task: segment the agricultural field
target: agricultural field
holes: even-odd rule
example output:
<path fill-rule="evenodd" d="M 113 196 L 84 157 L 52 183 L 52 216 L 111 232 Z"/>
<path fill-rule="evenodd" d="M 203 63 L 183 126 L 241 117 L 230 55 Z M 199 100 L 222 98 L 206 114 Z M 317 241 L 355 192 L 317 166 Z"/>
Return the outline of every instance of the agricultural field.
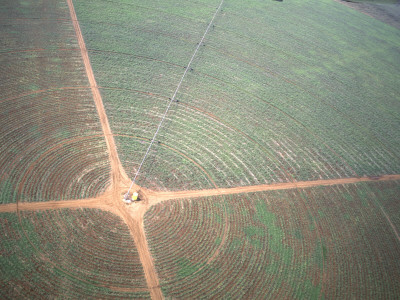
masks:
<path fill-rule="evenodd" d="M 126 225 L 121 219 L 110 213 L 92 209 L 74 210 L 63 209 L 40 212 L 24 212 L 18 216 L 14 213 L 2 214 L 0 224 L 1 239 L 0 280 L 0 294 L 2 299 L 13 299 L 28 298 L 32 299 L 47 298 L 66 298 L 75 299 L 80 297 L 97 299 L 104 298 L 124 299 L 131 298 L 149 298 L 142 267 L 134 244 Z"/>
<path fill-rule="evenodd" d="M 0 9 L 1 35 L 0 61 L 1 69 L 0 133 L 1 140 L 0 147 L 0 203 L 70 199 L 76 199 L 95 196 L 101 193 L 108 184 L 110 171 L 106 148 L 100 125 L 92 98 L 73 27 L 69 19 L 69 9 L 64 1 L 52 1 L 53 5 L 48 5 L 46 1 L 26 2 L 20 6 L 17 1 L 8 1 Z"/>
<path fill-rule="evenodd" d="M 110 164 L 103 132 L 98 117 L 66 1 L 8 1 L 0 7 L 1 37 L 0 54 L 1 76 L 0 123 L 0 206 L 28 203 L 82 199 L 99 196 L 110 185 Z M 94 209 L 64 210 L 51 209 L 44 211 L 26 211 L 0 212 L 0 299 L 89 298 L 146 298 L 150 297 L 135 244 L 127 226 L 121 218 L 113 213 Z"/>
<path fill-rule="evenodd" d="M 216 18 L 188 72 L 176 97 L 180 101 L 173 104 L 149 158 L 149 163 L 144 166 L 138 183 L 153 189 L 174 190 L 211 187 L 214 183 L 221 187 L 227 187 L 298 180 L 309 180 L 399 173 L 400 158 L 397 150 L 400 146 L 399 125 L 399 48 L 400 34 L 398 30 L 331 0 L 319 1 L 294 1 L 279 3 L 272 1 L 227 1 Z M 186 2 L 176 9 L 176 1 L 149 2 L 119 1 L 119 5 L 109 1 L 79 1 L 73 1 L 87 46 L 94 73 L 100 88 L 124 167 L 130 177 L 135 173 L 187 63 L 220 1 Z"/>
<path fill-rule="evenodd" d="M 370 1 L 352 1 L 350 2 L 343 0 L 343 3 L 347 5 L 373 17 L 396 28 L 400 29 L 400 18 L 398 17 L 400 13 L 400 1 L 396 0 L 390 0 L 384 1 L 386 0 Z"/>
<path fill-rule="evenodd" d="M 397 213 L 390 216 L 394 226 L 399 227 L 398 196 L 400 192 L 399 181 L 387 183 L 367 183 L 293 190 L 244 194 L 236 196 L 223 196 L 185 200 L 174 200 L 153 206 L 145 215 L 145 225 L 149 244 L 153 253 L 163 292 L 166 298 L 187 299 L 211 298 L 236 299 L 343 299 L 347 298 L 370 299 L 394 299 L 400 294 L 400 264 L 398 258 L 400 243 L 381 208 Z"/>
<path fill-rule="evenodd" d="M 400 32 L 394 23 L 382 21 L 335 0 L 248 0 L 148 0 L 6 0 L 0 9 L 0 90 L 0 298 L 135 299 L 396 299 L 400 293 L 400 142 Z M 140 166 L 141 170 L 132 191 L 140 191 L 140 201 L 126 205 L 121 201 Z M 397 6 L 375 4 L 396 15 Z M 143 165 L 142 160 L 156 132 L 158 133 Z"/>

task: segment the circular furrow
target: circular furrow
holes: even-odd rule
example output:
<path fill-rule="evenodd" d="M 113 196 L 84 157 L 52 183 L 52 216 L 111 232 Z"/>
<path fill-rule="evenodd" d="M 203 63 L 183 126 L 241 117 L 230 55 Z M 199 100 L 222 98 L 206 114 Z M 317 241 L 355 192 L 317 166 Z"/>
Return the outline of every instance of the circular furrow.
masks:
<path fill-rule="evenodd" d="M 130 287 L 132 282 L 144 284 L 143 271 L 139 261 L 137 252 L 129 234 L 121 221 L 110 214 L 92 210 L 76 211 L 61 210 L 63 211 L 50 211 L 34 214 L 35 231 L 42 232 L 39 248 L 45 257 L 60 266 L 61 269 L 77 278 L 99 285 L 111 286 Z"/>
<path fill-rule="evenodd" d="M 219 283 L 220 276 L 215 273 L 211 273 L 206 270 L 209 270 L 209 266 L 204 266 L 204 271 L 201 270 L 203 267 L 198 271 L 195 271 L 193 276 L 189 276 L 193 279 L 190 280 L 191 283 L 190 286 L 186 286 L 187 282 L 180 282 L 180 280 L 169 280 L 170 284 L 174 283 L 174 290 L 181 291 L 180 296 L 184 297 L 192 292 L 189 291 L 194 286 L 198 286 L 197 292 L 200 294 L 206 295 L 210 290 L 214 292 L 216 291 L 211 287 L 209 285 L 207 291 L 200 288 L 203 284 L 205 274 L 207 274 L 207 280 L 211 280 L 211 282 L 214 282 L 216 287 L 222 288 Z M 208 238 L 201 236 L 196 235 L 195 237 L 191 235 L 192 240 L 194 237 L 198 242 L 200 247 L 198 252 L 193 251 L 194 248 L 189 245 L 187 248 L 186 252 L 193 254 L 190 256 L 196 256 L 200 255 L 198 260 L 200 263 L 203 258 L 203 261 L 209 257 L 209 254 L 202 255 L 207 251 L 207 247 L 206 242 L 210 243 L 209 242 L 209 236 Z M 246 273 L 252 274 L 253 270 L 247 268 L 247 260 L 242 263 L 239 269 L 235 266 L 226 266 L 225 264 L 221 265 L 214 266 L 214 268 L 228 268 L 225 273 L 227 278 L 236 277 L 240 272 L 241 267 L 242 273 Z M 234 228 L 237 223 L 236 214 L 232 212 L 230 218 L 235 218 L 228 223 Z M 161 266 L 165 266 L 168 264 L 174 263 L 174 259 L 172 258 L 168 261 L 163 260 L 160 264 Z M 199 230 L 203 232 L 207 232 L 207 230 L 201 226 L 200 226 L 203 222 L 200 221 L 199 226 Z M 167 278 L 171 278 L 176 271 L 176 268 L 175 271 L 169 272 Z M 226 259 L 227 262 L 233 262 L 238 260 L 236 258 L 232 258 L 230 259 Z M 163 277 L 164 271 L 163 270 L 159 272 L 162 279 Z M 173 257 L 186 257 L 181 254 Z M 187 266 L 190 267 L 190 264 L 195 264 L 195 261 L 191 260 L 191 263 Z M 146 234 L 150 237 L 153 232 L 149 232 Z M 238 249 L 239 252 L 243 253 L 245 251 Z M 203 208 L 203 217 L 206 213 Z M 152 246 L 151 237 L 149 244 Z M 158 256 L 156 259 L 156 265 L 158 262 Z M 231 229 L 227 235 L 230 236 Z M 213 211 L 216 211 L 212 204 Z M 171 222 L 172 225 L 177 222 Z M 201 205 L 205 208 L 208 206 Z M 186 245 L 189 243 L 185 242 L 184 244 Z M 224 254 L 219 253 L 219 256 Z M 213 202 L 206 202 L 210 204 Z M 212 278 L 216 275 L 215 279 Z M 192 200 L 192 204 L 195 200 Z M 239 227 L 237 230 L 241 230 Z M 219 263 L 219 260 L 215 261 Z M 240 259 L 237 261 L 242 261 Z M 173 242 L 170 243 L 173 245 Z M 147 229 L 147 223 L 146 226 Z"/>
<path fill-rule="evenodd" d="M 1 243 L 0 250 L 9 260 L 9 264 L 0 263 L 1 271 L 7 270 L 8 278 L 0 277 L 0 283 L 2 287 L 1 295 L 16 295 L 42 298 L 49 296 L 53 297 L 66 296 L 74 298 L 79 297 L 92 298 L 110 298 L 114 299 L 146 297 L 144 276 L 143 271 L 136 273 L 132 261 L 141 269 L 140 262 L 137 253 L 133 252 L 127 256 L 114 255 L 96 262 L 97 250 L 92 249 L 92 253 L 88 256 L 86 251 L 93 245 L 100 244 L 98 240 L 93 244 L 87 237 L 92 227 L 104 229 L 98 231 L 102 236 L 108 247 L 113 247 L 117 239 L 124 247 L 115 251 L 119 253 L 127 253 L 130 246 L 134 246 L 126 227 L 120 220 L 111 214 L 93 210 L 77 211 L 62 210 L 37 213 L 23 212 L 20 225 L 16 214 L 3 214 L 1 220 L 8 220 L 8 228 L 1 226 L 2 235 L 7 243 Z M 115 260 L 116 265 L 121 265 L 120 269 L 106 269 L 108 261 Z M 124 288 L 122 284 L 128 279 L 138 278 L 140 281 L 126 283 Z M 103 237 L 108 236 L 109 230 L 119 232 L 110 235 L 108 239 Z M 13 249 L 12 253 L 6 253 L 4 249 Z M 132 268 L 126 272 L 119 272 L 127 268 Z M 29 235 L 24 235 L 23 231 L 29 231 Z M 121 259 L 128 259 L 124 263 L 120 263 Z M 10 234 L 15 231 L 15 236 Z M 103 272 L 104 276 L 99 276 Z M 78 226 L 77 230 L 73 229 Z"/>
<path fill-rule="evenodd" d="M 240 116 L 244 115 L 249 117 L 258 115 L 257 110 L 254 110 L 252 106 L 245 105 L 247 106 L 242 106 L 240 109 L 244 111 L 248 111 L 249 112 L 243 112 Z M 215 102 L 214 100 L 213 104 L 213 108 L 209 110 L 214 112 L 214 114 L 218 112 L 218 110 L 224 111 L 224 115 L 226 116 L 226 108 L 222 109 L 217 108 L 220 104 L 225 102 L 219 101 Z M 274 112 L 271 116 L 271 113 L 265 112 L 264 114 L 264 119 L 266 115 L 269 118 L 273 117 L 274 119 L 277 113 L 278 112 Z M 199 107 L 204 107 L 204 105 L 208 105 L 205 102 L 205 104 L 198 102 L 202 99 L 197 98 L 196 101 L 198 103 L 194 104 Z M 276 135 L 276 138 L 272 139 L 273 140 L 278 140 L 278 141 L 282 139 L 282 136 L 280 136 L 275 133 L 272 132 L 270 133 Z M 236 119 L 233 123 L 239 124 L 244 122 L 237 118 Z M 271 139 L 265 138 L 257 138 L 260 140 L 267 141 L 267 142 L 271 140 Z M 262 131 L 264 136 L 266 131 L 267 132 L 271 130 L 272 129 L 264 128 L 266 129 Z M 301 141 L 306 137 L 302 136 L 297 138 L 295 139 Z M 208 83 L 208 87 L 209 86 L 208 90 L 216 83 Z M 270 125 L 274 127 L 280 123 L 276 123 L 274 124 L 270 123 Z M 298 144 L 295 153 L 299 152 L 299 149 Z M 233 114 L 228 115 L 231 117 L 235 117 L 237 115 Z M 244 124 L 242 128 L 245 128 L 249 126 L 249 124 L 245 125 Z M 258 132 L 254 129 L 252 135 L 253 135 Z M 274 145 L 271 145 L 267 148 L 275 148 Z M 262 120 L 263 118 L 259 116 L 258 120 Z M 296 129 L 296 125 L 293 126 L 295 127 L 291 126 L 291 128 Z M 277 155 L 275 156 L 279 158 L 279 154 L 275 154 Z M 262 108 L 263 111 L 265 111 L 265 108 Z M 227 97 L 231 97 L 228 94 Z M 233 108 L 229 108 L 230 111 Z M 204 94 L 201 96 L 204 97 Z M 253 109 L 250 111 L 247 110 Z M 290 133 L 293 134 L 293 131 Z M 198 81 L 196 84 L 198 85 Z M 235 105 L 234 102 L 233 105 Z"/>
<path fill-rule="evenodd" d="M 171 189 L 179 190 L 180 189 L 199 189 L 207 187 L 212 188 L 216 186 L 212 184 L 212 178 L 197 164 L 189 158 L 181 153 L 181 149 L 175 149 L 172 147 L 161 145 L 157 145 L 150 153 L 147 163 L 144 166 L 141 173 L 147 175 L 139 177 L 139 182 L 141 186 L 145 186 L 150 189 L 162 190 Z M 138 163 L 145 152 L 146 144 L 142 143 L 139 138 L 121 137 L 117 136 L 116 139 L 118 148 L 121 149 L 121 160 L 125 166 L 125 169 L 134 174 L 135 174 L 138 167 Z M 189 180 L 186 176 L 190 176 Z"/>
<path fill-rule="evenodd" d="M 204 159 L 204 154 L 206 151 L 211 154 L 215 155 L 215 152 L 212 151 L 207 148 L 208 147 L 201 144 L 210 145 L 216 144 L 217 146 L 219 142 L 219 140 L 222 140 L 226 137 L 219 137 L 214 140 L 210 142 L 201 143 L 197 142 L 199 139 L 194 139 L 190 141 L 186 141 L 185 139 L 189 136 L 188 128 L 186 128 L 182 130 L 182 134 L 178 133 L 177 133 L 176 129 L 172 130 L 169 128 L 166 130 L 173 132 L 174 136 L 179 136 L 179 140 L 170 142 L 166 141 L 167 142 L 171 145 L 175 145 L 177 143 L 175 142 L 182 143 L 182 147 L 178 149 L 184 149 L 188 147 L 187 145 L 193 145 L 196 147 L 193 149 L 191 149 L 191 153 L 184 151 L 189 154 L 187 156 L 192 155 L 192 157 L 196 154 L 195 149 L 201 147 L 205 150 L 201 152 L 203 157 L 198 159 L 200 163 L 204 165 L 205 157 Z M 197 136 L 201 134 L 205 138 L 210 139 L 209 135 L 213 133 L 204 133 L 204 131 L 202 127 L 201 130 L 196 130 Z M 223 167 L 222 171 L 224 171 L 229 169 L 227 165 L 225 165 L 225 160 L 220 159 L 220 161 Z M 165 132 L 160 135 L 160 140 L 164 142 L 165 140 L 161 138 L 167 134 Z M 238 142 L 229 142 L 231 145 Z M 236 157 L 236 161 L 240 160 L 240 158 Z M 255 167 L 254 171 L 256 174 L 257 170 Z M 224 146 L 219 149 L 224 150 Z M 225 154 L 223 152 L 222 155 L 224 155 Z M 241 162 L 237 162 L 240 163 L 241 165 Z M 219 151 L 221 150 L 216 150 Z"/>
<path fill-rule="evenodd" d="M 188 113 L 184 112 L 183 118 L 187 118 L 184 122 L 180 122 L 181 116 L 174 115 L 173 118 L 174 127 L 167 130 L 160 138 L 165 136 L 166 143 L 173 144 L 177 138 L 182 145 L 192 145 L 193 149 L 189 149 L 188 155 L 196 156 L 203 160 L 204 165 L 207 161 L 207 157 L 200 157 L 199 153 L 208 153 L 212 154 L 218 158 L 218 154 L 221 156 L 218 160 L 218 164 L 222 166 L 224 172 L 228 172 L 230 178 L 236 182 L 243 180 L 248 184 L 250 182 L 257 183 L 254 173 L 258 173 L 257 168 L 249 169 L 248 164 L 249 155 L 246 155 L 243 160 L 239 157 L 241 153 L 237 151 L 248 152 L 241 149 L 246 147 L 241 147 L 240 150 L 235 149 L 246 143 L 241 141 L 241 137 L 231 133 L 228 137 L 224 132 L 227 128 L 219 129 L 219 124 L 212 123 L 207 120 L 202 121 L 206 124 L 198 124 L 195 130 L 185 124 L 196 124 L 201 116 L 194 115 L 192 119 L 188 119 Z M 248 174 L 235 178 L 235 174 L 242 173 L 245 172 Z M 202 144 L 195 141 L 202 140 Z M 246 165 L 244 165 L 244 159 L 246 159 Z M 211 162 L 216 159 L 210 159 Z M 173 139 L 172 142 L 168 140 Z M 230 153 L 224 151 L 231 151 Z M 211 169 L 209 167 L 205 169 Z M 200 135 L 201 139 L 198 138 Z"/>
<path fill-rule="evenodd" d="M 389 297 L 388 291 L 397 288 L 391 280 L 396 272 L 392 267 L 388 267 L 395 258 L 382 253 L 389 249 L 393 249 L 392 242 L 387 237 L 392 235 L 390 228 L 384 225 L 383 216 L 378 216 L 371 200 L 377 197 L 371 193 L 366 184 L 358 184 L 354 186 L 339 186 L 331 189 L 335 197 L 329 197 L 318 191 L 312 193 L 309 198 L 311 201 L 310 206 L 315 211 L 314 216 L 318 213 L 323 217 L 319 222 L 329 258 L 326 262 L 327 274 L 328 278 L 325 282 L 325 296 L 338 297 L 343 294 L 352 295 L 361 295 L 365 297 Z M 375 286 L 374 290 L 364 289 L 366 285 Z M 328 213 L 335 218 L 324 217 Z M 318 206 L 312 199 L 318 199 Z M 343 287 L 344 282 L 351 283 Z M 385 281 L 382 286 L 381 280 Z"/>
<path fill-rule="evenodd" d="M 21 194 L 21 200 L 26 201 L 44 201 L 41 199 L 56 199 L 63 198 L 76 199 L 90 195 L 97 195 L 106 188 L 104 184 L 102 189 L 97 191 L 91 187 L 91 182 L 85 182 L 79 179 L 86 173 L 84 168 L 88 167 L 92 169 L 98 178 L 100 176 L 105 184 L 109 177 L 109 173 L 108 158 L 103 147 L 96 147 L 99 141 L 102 141 L 102 137 L 94 137 L 96 138 L 80 139 L 53 149 L 37 158 L 33 164 L 25 171 L 19 186 L 19 190 Z M 90 152 L 83 152 L 79 148 L 84 146 L 85 148 L 89 145 L 95 146 L 90 148 L 94 156 L 90 158 Z"/>
<path fill-rule="evenodd" d="M 106 148 L 97 118 L 93 113 L 95 109 L 93 103 L 89 102 L 89 95 L 90 91 L 82 89 L 74 90 L 52 90 L 33 94 L 0 103 L 2 110 L 1 134 L 5 137 L 0 157 L 4 170 L 2 180 L 7 178 L 8 185 L 14 186 L 19 198 L 26 201 L 36 201 L 92 197 L 102 192 L 109 181 L 109 169 Z M 15 196 L 10 199 L 5 196 L 2 202 L 16 201 Z M 85 181 L 90 178 L 96 178 L 93 182 Z M 82 100 L 82 96 L 88 98 Z"/>
<path fill-rule="evenodd" d="M 375 153 L 379 153 L 378 149 L 376 147 L 373 143 L 371 139 L 370 139 L 368 143 L 369 144 L 370 144 L 368 149 L 366 148 L 363 145 L 363 151 L 367 151 L 366 150 L 370 151 L 369 148 L 376 148 L 375 151 Z M 197 89 L 199 89 L 198 84 L 198 82 L 190 84 L 187 84 L 191 86 L 196 86 Z M 224 103 L 224 101 L 220 101 L 216 102 L 214 100 L 213 104 L 214 107 L 216 103 L 217 105 L 220 103 Z M 339 124 L 340 123 L 338 122 L 345 123 L 349 121 L 347 120 L 343 120 L 345 121 L 336 121 L 334 122 Z M 324 111 L 323 106 L 322 104 L 318 104 L 319 107 L 321 107 L 321 112 Z M 228 77 L 230 76 L 234 76 L 231 74 L 236 74 L 236 73 L 232 71 L 233 72 L 229 72 Z M 306 111 L 308 110 L 309 112 L 310 109 L 306 107 L 305 106 L 302 110 Z M 308 121 L 313 119 L 311 118 L 305 119 L 305 120 L 307 123 L 311 123 Z M 346 137 L 350 136 L 350 135 L 346 133 L 345 135 L 344 133 L 344 138 L 348 139 Z M 210 86 L 208 86 L 208 89 L 204 89 L 206 92 L 210 91 Z M 216 93 L 217 92 L 213 92 L 209 94 L 211 94 L 215 95 Z M 313 108 L 316 106 L 314 105 L 313 105 L 308 106 Z M 297 104 L 296 108 L 298 111 L 298 102 L 295 104 Z M 391 155 L 393 160 L 393 156 L 391 153 L 390 155 L 390 157 Z M 204 70 L 205 73 L 209 72 L 205 70 Z M 221 57 L 221 59 L 226 59 L 223 57 Z M 293 88 L 289 89 L 287 90 L 293 90 Z M 343 127 L 343 130 L 341 129 L 343 132 L 345 131 Z M 351 136 L 356 136 L 353 134 L 351 134 Z M 204 96 L 204 93 L 203 92 L 202 97 Z M 221 94 L 219 91 L 218 94 Z M 221 75 L 218 77 L 222 77 Z M 214 70 L 216 70 L 215 67 Z M 329 110 L 327 111 L 332 111 L 330 110 Z M 297 111 L 296 114 L 298 114 Z M 310 127 L 311 129 L 313 128 L 311 127 Z M 341 138 L 342 140 L 343 138 L 343 137 Z M 254 106 L 253 104 L 252 107 Z M 329 123 L 328 121 L 327 124 Z M 202 69 L 201 71 L 203 71 Z M 250 113 L 249 115 L 251 115 Z M 341 125 L 337 125 L 339 126 Z M 320 125 L 319 127 L 321 127 Z M 329 130 L 331 130 L 330 128 Z M 197 93 L 197 90 L 196 91 Z M 232 98 L 232 95 L 231 96 Z M 325 110 L 326 112 L 326 109 Z M 314 113 L 315 115 L 315 112 Z M 335 125 L 336 127 L 336 124 Z M 336 135 L 337 137 L 337 134 Z M 354 141 L 353 142 L 354 144 Z"/>

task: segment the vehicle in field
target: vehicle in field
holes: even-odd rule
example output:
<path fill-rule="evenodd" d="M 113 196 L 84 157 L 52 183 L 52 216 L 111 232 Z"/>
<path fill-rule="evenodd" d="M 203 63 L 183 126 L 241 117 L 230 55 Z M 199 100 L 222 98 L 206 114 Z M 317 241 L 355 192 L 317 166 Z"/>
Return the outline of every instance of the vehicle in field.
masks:
<path fill-rule="evenodd" d="M 138 198 L 139 194 L 137 192 L 133 192 L 132 197 L 128 191 L 124 196 L 122 200 L 123 202 L 127 204 L 131 204 L 134 201 L 139 201 L 139 196 Z"/>

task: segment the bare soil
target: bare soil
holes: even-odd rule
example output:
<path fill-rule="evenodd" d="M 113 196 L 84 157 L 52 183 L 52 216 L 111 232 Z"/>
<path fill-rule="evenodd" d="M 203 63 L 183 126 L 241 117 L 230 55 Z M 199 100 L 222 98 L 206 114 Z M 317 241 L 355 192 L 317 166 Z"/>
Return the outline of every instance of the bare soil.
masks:
<path fill-rule="evenodd" d="M 121 200 L 129 185 L 128 181 L 120 182 L 114 182 L 106 192 L 98 197 L 94 198 L 75 200 L 36 202 L 23 202 L 10 204 L 0 205 L 0 212 L 9 212 L 49 210 L 64 208 L 74 209 L 85 208 L 94 208 L 109 211 L 121 217 L 127 225 L 137 248 L 144 271 L 148 289 L 151 295 L 152 299 L 163 299 L 163 297 L 153 259 L 149 249 L 144 229 L 143 217 L 146 212 L 151 206 L 168 200 L 179 199 L 198 198 L 212 196 L 259 192 L 264 191 L 292 189 L 343 184 L 352 184 L 362 182 L 370 182 L 394 180 L 400 180 L 400 175 L 385 175 L 378 177 L 361 177 L 308 181 L 292 182 L 266 185 L 246 186 L 232 188 L 169 192 L 157 192 L 148 190 L 135 186 L 135 190 L 139 190 L 142 197 L 142 201 L 128 205 L 124 204 Z M 393 229 L 398 240 L 400 241 L 400 236 L 387 214 L 381 208 L 385 217 Z M 219 253 L 219 248 L 209 260 L 210 263 Z"/>
<path fill-rule="evenodd" d="M 112 212 L 124 218 L 126 212 L 129 212 L 131 218 L 139 220 L 143 224 L 143 217 L 146 211 L 152 206 L 168 200 L 181 199 L 188 199 L 215 196 L 278 190 L 305 188 L 346 184 L 351 184 L 363 182 L 374 182 L 381 181 L 400 180 L 400 173 L 393 175 L 383 175 L 378 178 L 374 177 L 360 177 L 307 181 L 292 182 L 238 187 L 221 189 L 191 190 L 184 191 L 164 192 L 151 191 L 146 189 L 135 186 L 135 190 L 139 190 L 143 200 L 129 205 L 124 204 L 121 200 L 128 187 L 127 184 L 113 185 L 117 187 L 117 193 L 115 193 L 115 188 L 110 188 L 103 194 L 95 198 L 82 199 L 59 201 L 33 202 L 27 202 L 13 203 L 0 205 L 0 212 L 12 212 L 29 210 L 34 211 L 68 208 L 74 209 L 83 208 L 97 208 Z"/>

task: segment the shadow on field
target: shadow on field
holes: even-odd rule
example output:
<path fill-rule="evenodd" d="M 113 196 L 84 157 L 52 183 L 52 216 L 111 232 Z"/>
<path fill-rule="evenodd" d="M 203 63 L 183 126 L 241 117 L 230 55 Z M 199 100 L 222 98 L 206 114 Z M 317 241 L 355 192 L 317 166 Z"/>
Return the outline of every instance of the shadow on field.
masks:
<path fill-rule="evenodd" d="M 340 0 L 337 2 L 341 2 L 351 7 L 371 16 L 387 24 L 400 29 L 400 0 L 356 0 L 352 1 L 346 0 Z"/>

